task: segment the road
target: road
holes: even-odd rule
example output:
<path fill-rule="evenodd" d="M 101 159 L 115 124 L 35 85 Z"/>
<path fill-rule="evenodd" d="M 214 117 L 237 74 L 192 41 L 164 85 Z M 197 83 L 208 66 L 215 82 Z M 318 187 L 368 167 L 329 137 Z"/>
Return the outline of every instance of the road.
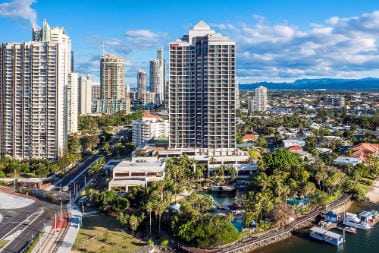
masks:
<path fill-rule="evenodd" d="M 39 232 L 43 230 L 45 225 L 51 222 L 49 212 L 42 206 L 37 202 L 35 202 L 30 205 L 26 207 L 17 209 L 4 210 L 0 210 L 3 216 L 3 220 L 0 224 L 0 240 L 8 237 L 14 239 L 7 246 L 3 248 L 0 252 L 4 253 L 8 253 L 19 252 L 28 245 L 29 242 L 39 234 Z"/>

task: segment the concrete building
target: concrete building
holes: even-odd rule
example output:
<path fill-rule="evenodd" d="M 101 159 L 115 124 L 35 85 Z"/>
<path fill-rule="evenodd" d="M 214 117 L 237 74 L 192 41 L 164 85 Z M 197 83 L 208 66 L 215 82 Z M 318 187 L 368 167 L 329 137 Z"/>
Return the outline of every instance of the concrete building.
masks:
<path fill-rule="evenodd" d="M 71 72 L 68 76 L 68 84 L 66 87 L 66 93 L 67 103 L 66 101 L 67 109 L 67 128 L 68 134 L 72 134 L 77 132 L 78 130 L 78 120 L 79 104 L 78 87 L 79 77 L 77 73 L 73 73 Z"/>
<path fill-rule="evenodd" d="M 329 107 L 334 107 L 341 108 L 345 106 L 345 97 L 343 96 L 328 96 L 324 98 L 324 106 Z"/>
<path fill-rule="evenodd" d="M 169 124 L 167 120 L 164 120 L 159 116 L 148 113 L 143 116 L 142 120 L 133 120 L 132 125 L 132 141 L 136 146 L 140 146 L 146 142 L 156 138 L 168 138 L 169 134 Z"/>
<path fill-rule="evenodd" d="M 124 93 L 125 95 L 124 86 L 124 68 L 125 62 L 124 58 L 111 55 L 102 56 L 100 62 L 100 99 L 124 99 Z"/>
<path fill-rule="evenodd" d="M 165 162 L 154 157 L 133 157 L 133 161 L 128 161 L 124 160 L 115 166 L 112 171 L 112 180 L 109 182 L 108 187 L 109 190 L 114 189 L 119 189 L 123 190 L 128 191 L 130 187 L 141 186 L 147 187 L 148 183 L 155 181 L 163 180 L 165 173 Z"/>
<path fill-rule="evenodd" d="M 92 81 L 89 76 L 82 76 L 80 77 L 79 78 L 79 115 L 84 115 L 92 113 L 91 109 L 92 101 Z"/>
<path fill-rule="evenodd" d="M 65 73 L 58 66 L 63 63 L 61 55 L 60 44 L 51 42 L 44 42 L 11 43 L 2 44 L 0 54 L 0 142 L 0 155 L 14 157 L 20 159 L 42 158 L 55 159 L 62 155 L 66 140 L 65 123 Z"/>
<path fill-rule="evenodd" d="M 147 76 L 145 71 L 139 70 L 137 72 L 137 98 L 142 101 L 145 93 L 146 93 L 146 76 Z"/>
<path fill-rule="evenodd" d="M 2 43 L 0 54 L 0 156 L 10 156 L 20 159 L 44 158 L 54 160 L 63 155 L 63 150 L 66 144 L 67 134 L 67 96 L 66 92 L 69 82 L 69 74 L 71 70 L 71 43 L 69 37 L 62 28 L 51 28 L 45 20 L 40 30 L 34 27 L 32 31 L 33 41 L 20 43 Z"/>
<path fill-rule="evenodd" d="M 255 89 L 255 95 L 253 99 L 253 111 L 263 111 L 267 110 L 268 106 L 267 99 L 267 88 L 262 86 L 260 86 Z"/>
<path fill-rule="evenodd" d="M 232 155 L 236 153 L 236 74 L 235 41 L 222 36 L 210 28 L 205 22 L 201 21 L 186 35 L 174 42 L 169 43 L 169 70 L 170 75 L 169 82 L 169 110 L 170 130 L 169 145 L 171 149 L 181 149 L 186 148 L 194 150 L 199 154 L 214 156 Z"/>
<path fill-rule="evenodd" d="M 100 99 L 94 100 L 92 110 L 94 112 L 102 113 L 111 114 L 115 113 L 121 110 L 125 110 L 130 107 L 126 105 L 127 103 L 125 95 L 124 72 L 124 68 L 125 62 L 124 58 L 111 55 L 101 56 L 100 65 Z"/>
<path fill-rule="evenodd" d="M 100 95 L 100 85 L 98 84 L 92 84 L 91 89 L 91 103 L 93 103 L 97 100 L 101 98 Z"/>
<path fill-rule="evenodd" d="M 158 48 L 157 53 L 157 59 L 151 60 L 150 63 L 150 91 L 157 95 L 155 99 L 156 103 L 156 104 L 163 105 L 164 105 L 165 95 L 165 62 L 163 56 L 163 48 Z"/>

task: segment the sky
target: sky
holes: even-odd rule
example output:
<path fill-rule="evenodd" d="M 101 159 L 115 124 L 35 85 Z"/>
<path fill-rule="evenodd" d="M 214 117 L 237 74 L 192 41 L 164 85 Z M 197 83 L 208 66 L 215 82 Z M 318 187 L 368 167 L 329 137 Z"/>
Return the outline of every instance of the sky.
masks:
<path fill-rule="evenodd" d="M 136 87 L 136 74 L 138 68 L 148 72 L 150 59 L 156 58 L 156 49 L 163 46 L 167 60 L 168 43 L 181 37 L 202 19 L 218 32 L 236 41 L 237 49 L 237 76 L 240 84 L 245 84 L 264 81 L 279 82 L 307 78 L 348 78 L 379 77 L 379 0 L 319 0 L 315 1 L 301 0 L 190 0 L 186 1 L 170 0 L 7 0 L 0 0 L 0 42 L 16 42 L 31 41 L 31 30 L 33 23 L 40 27 L 45 18 L 51 27 L 63 27 L 71 39 L 75 60 L 75 71 L 82 75 L 88 75 L 95 81 L 99 80 L 100 58 L 104 48 L 105 54 L 113 54 L 124 57 L 126 62 L 125 73 L 126 81 L 132 88 Z"/>

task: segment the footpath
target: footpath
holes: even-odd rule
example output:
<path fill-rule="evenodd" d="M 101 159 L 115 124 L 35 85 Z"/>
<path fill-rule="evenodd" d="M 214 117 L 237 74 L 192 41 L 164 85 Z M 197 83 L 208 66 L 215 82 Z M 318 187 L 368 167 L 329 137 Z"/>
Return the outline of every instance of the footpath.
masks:
<path fill-rule="evenodd" d="M 69 210 L 70 214 L 70 222 L 64 238 L 59 247 L 57 251 L 57 253 L 70 253 L 71 249 L 74 244 L 79 231 L 82 220 L 82 214 L 79 208 L 75 203 Z"/>

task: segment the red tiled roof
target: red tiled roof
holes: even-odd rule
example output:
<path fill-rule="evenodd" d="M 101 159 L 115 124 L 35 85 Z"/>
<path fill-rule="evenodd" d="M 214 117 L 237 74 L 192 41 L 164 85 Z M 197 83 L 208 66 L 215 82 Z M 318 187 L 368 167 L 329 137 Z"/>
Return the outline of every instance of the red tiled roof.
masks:
<path fill-rule="evenodd" d="M 246 134 L 243 136 L 243 140 L 245 141 L 254 140 L 258 138 L 258 135 L 256 134 Z"/>
<path fill-rule="evenodd" d="M 144 119 L 161 119 L 161 117 L 157 115 L 154 115 L 150 113 L 148 113 L 144 115 L 143 118 Z"/>
<path fill-rule="evenodd" d="M 359 158 L 364 161 L 369 155 L 372 155 L 379 154 L 379 144 L 371 143 L 360 143 L 352 148 L 352 157 Z"/>
<path fill-rule="evenodd" d="M 303 148 L 301 146 L 295 145 L 297 146 L 292 146 L 287 149 L 287 150 L 291 152 L 296 151 L 303 151 Z"/>

